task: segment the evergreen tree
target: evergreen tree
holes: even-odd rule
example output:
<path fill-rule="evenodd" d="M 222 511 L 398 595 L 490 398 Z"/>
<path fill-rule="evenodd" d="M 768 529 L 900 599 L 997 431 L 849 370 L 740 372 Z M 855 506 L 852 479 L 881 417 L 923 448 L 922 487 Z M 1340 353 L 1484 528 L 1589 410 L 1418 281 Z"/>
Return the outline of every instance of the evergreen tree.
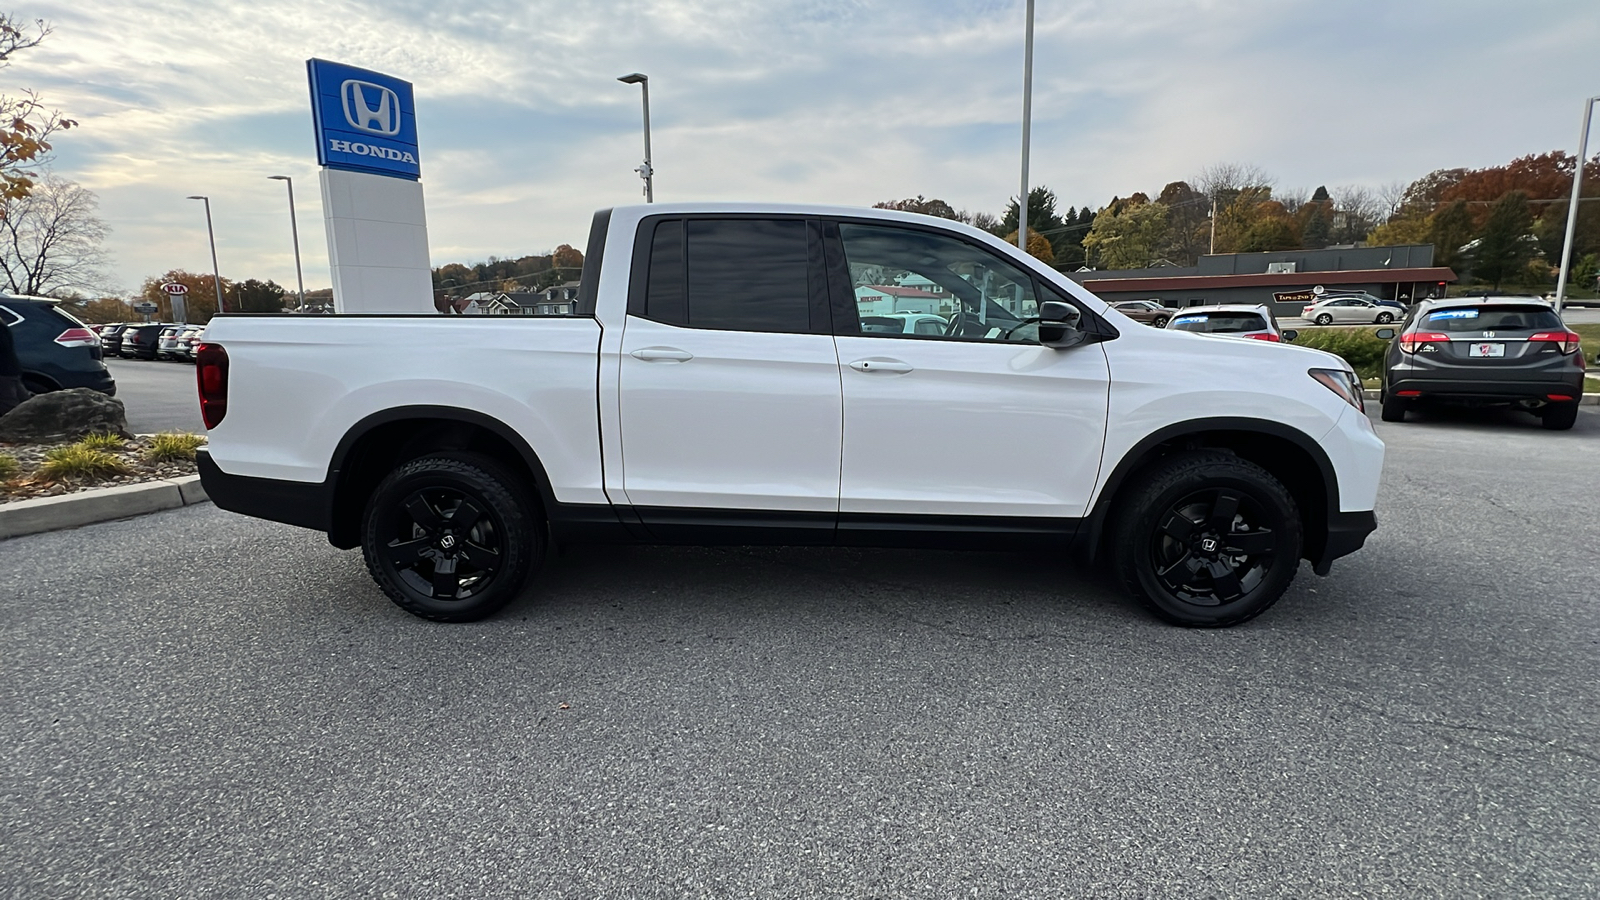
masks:
<path fill-rule="evenodd" d="M 1466 201 L 1459 199 L 1440 209 L 1429 218 L 1428 239 L 1434 246 L 1434 264 L 1442 266 L 1454 266 L 1460 258 L 1460 248 L 1472 240 L 1473 232 L 1473 220 Z"/>
<path fill-rule="evenodd" d="M 1520 191 L 1509 191 L 1493 204 L 1478 236 L 1478 244 L 1472 254 L 1472 272 L 1477 279 L 1492 283 L 1497 291 L 1504 282 L 1520 277 L 1533 257 L 1536 245 L 1527 239 L 1533 223 L 1527 195 Z"/>

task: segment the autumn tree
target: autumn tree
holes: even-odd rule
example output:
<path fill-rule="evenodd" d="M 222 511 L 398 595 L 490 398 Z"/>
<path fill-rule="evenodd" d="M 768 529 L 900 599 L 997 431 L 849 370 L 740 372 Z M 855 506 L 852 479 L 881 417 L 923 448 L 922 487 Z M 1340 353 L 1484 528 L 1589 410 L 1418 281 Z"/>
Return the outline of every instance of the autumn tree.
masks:
<path fill-rule="evenodd" d="M 562 244 L 551 253 L 551 263 L 558 269 L 568 270 L 570 274 L 568 280 L 576 280 L 584 262 L 583 254 L 568 244 Z"/>
<path fill-rule="evenodd" d="M 1027 252 L 1032 256 L 1049 265 L 1053 265 L 1055 261 L 1053 249 L 1048 239 L 1037 232 L 1030 231 L 1027 240 Z M 1018 233 L 1014 231 L 1005 236 L 1005 240 L 1012 245 L 1016 244 Z"/>
<path fill-rule="evenodd" d="M 970 217 L 957 211 L 945 201 L 935 198 L 926 198 L 919 194 L 915 198 L 893 201 L 886 201 L 873 204 L 873 208 L 910 212 L 958 221 L 969 221 Z"/>
<path fill-rule="evenodd" d="M 1043 185 L 1030 189 L 1028 196 L 1028 230 L 1030 234 L 1041 234 L 1051 245 L 1053 259 L 1067 241 L 1064 225 L 1056 210 L 1057 197 L 1053 190 Z M 1015 235 L 1019 229 L 1019 206 L 1015 197 L 1008 202 L 1008 207 L 993 231 L 1000 235 L 1012 234 L 1011 243 L 1015 242 Z M 1031 253 L 1032 242 L 1030 237 L 1029 244 Z"/>
<path fill-rule="evenodd" d="M 191 323 L 205 324 L 217 313 L 216 288 L 217 282 L 211 274 L 198 274 L 179 269 L 170 270 L 162 275 L 146 278 L 136 299 L 154 304 L 158 308 L 154 316 L 159 321 L 173 321 L 174 314 L 170 296 L 160 288 L 167 283 L 181 283 L 189 290 L 185 296 L 186 320 Z M 236 307 L 230 302 L 234 284 L 224 277 L 220 283 L 227 307 L 231 312 Z"/>
<path fill-rule="evenodd" d="M 105 291 L 107 255 L 102 246 L 108 230 L 96 213 L 97 200 L 94 194 L 76 183 L 50 175 L 34 180 L 28 192 L 0 195 L 0 268 L 8 292 L 27 295 L 54 295 L 73 289 L 99 294 Z"/>
<path fill-rule="evenodd" d="M 1210 202 L 1207 196 L 1183 180 L 1167 184 L 1158 196 L 1156 202 L 1167 209 L 1167 239 L 1157 255 L 1180 265 L 1194 265 L 1199 256 L 1209 252 L 1209 224 Z"/>
<path fill-rule="evenodd" d="M 48 109 L 34 91 L 24 90 L 17 96 L 0 94 L 0 199 L 17 200 L 26 196 L 38 178 L 37 171 L 47 160 L 52 149 L 51 138 L 55 133 L 75 126 L 77 122 L 63 117 L 59 111 Z M 42 20 L 27 23 L 10 14 L 0 13 L 0 70 L 8 69 L 14 56 L 41 44 L 52 29 Z"/>

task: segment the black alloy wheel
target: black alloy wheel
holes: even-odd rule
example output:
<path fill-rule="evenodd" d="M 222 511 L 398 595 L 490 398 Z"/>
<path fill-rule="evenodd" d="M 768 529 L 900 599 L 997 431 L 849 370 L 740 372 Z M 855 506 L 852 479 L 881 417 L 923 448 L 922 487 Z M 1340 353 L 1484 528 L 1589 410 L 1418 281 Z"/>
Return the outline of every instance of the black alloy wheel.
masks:
<path fill-rule="evenodd" d="M 1222 451 L 1190 451 L 1161 460 L 1140 474 L 1113 534 L 1118 573 L 1126 587 L 1168 622 L 1191 627 L 1224 627 L 1248 621 L 1280 599 L 1297 571 L 1302 547 L 1302 526 L 1294 501 L 1280 483 L 1261 467 Z"/>
<path fill-rule="evenodd" d="M 403 464 L 382 481 L 369 502 L 362 528 L 363 555 L 374 580 L 397 605 L 419 617 L 448 622 L 472 621 L 493 614 L 520 592 L 535 562 L 543 556 L 544 540 L 535 515 L 530 514 L 522 481 L 489 457 L 467 453 L 429 455 Z"/>

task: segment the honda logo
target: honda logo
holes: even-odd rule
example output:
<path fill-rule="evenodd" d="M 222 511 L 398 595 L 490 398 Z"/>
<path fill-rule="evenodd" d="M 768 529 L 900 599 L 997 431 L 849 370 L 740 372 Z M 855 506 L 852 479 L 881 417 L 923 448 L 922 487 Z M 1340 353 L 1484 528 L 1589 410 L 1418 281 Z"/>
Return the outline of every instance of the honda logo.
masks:
<path fill-rule="evenodd" d="M 398 135 L 401 125 L 400 101 L 395 91 L 381 85 L 352 79 L 343 82 L 340 91 L 345 119 L 351 127 L 364 132 L 385 137 Z"/>

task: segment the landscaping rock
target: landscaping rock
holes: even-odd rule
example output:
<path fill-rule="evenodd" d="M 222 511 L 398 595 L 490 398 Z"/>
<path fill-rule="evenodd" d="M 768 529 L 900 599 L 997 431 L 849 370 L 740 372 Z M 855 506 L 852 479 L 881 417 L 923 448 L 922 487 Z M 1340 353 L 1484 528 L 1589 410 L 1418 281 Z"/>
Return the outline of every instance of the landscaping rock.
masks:
<path fill-rule="evenodd" d="M 25 443 L 39 443 L 74 440 L 93 433 L 113 433 L 129 437 L 123 404 L 114 398 L 88 388 L 76 388 L 37 395 L 21 403 L 0 418 L 0 442 Z"/>

